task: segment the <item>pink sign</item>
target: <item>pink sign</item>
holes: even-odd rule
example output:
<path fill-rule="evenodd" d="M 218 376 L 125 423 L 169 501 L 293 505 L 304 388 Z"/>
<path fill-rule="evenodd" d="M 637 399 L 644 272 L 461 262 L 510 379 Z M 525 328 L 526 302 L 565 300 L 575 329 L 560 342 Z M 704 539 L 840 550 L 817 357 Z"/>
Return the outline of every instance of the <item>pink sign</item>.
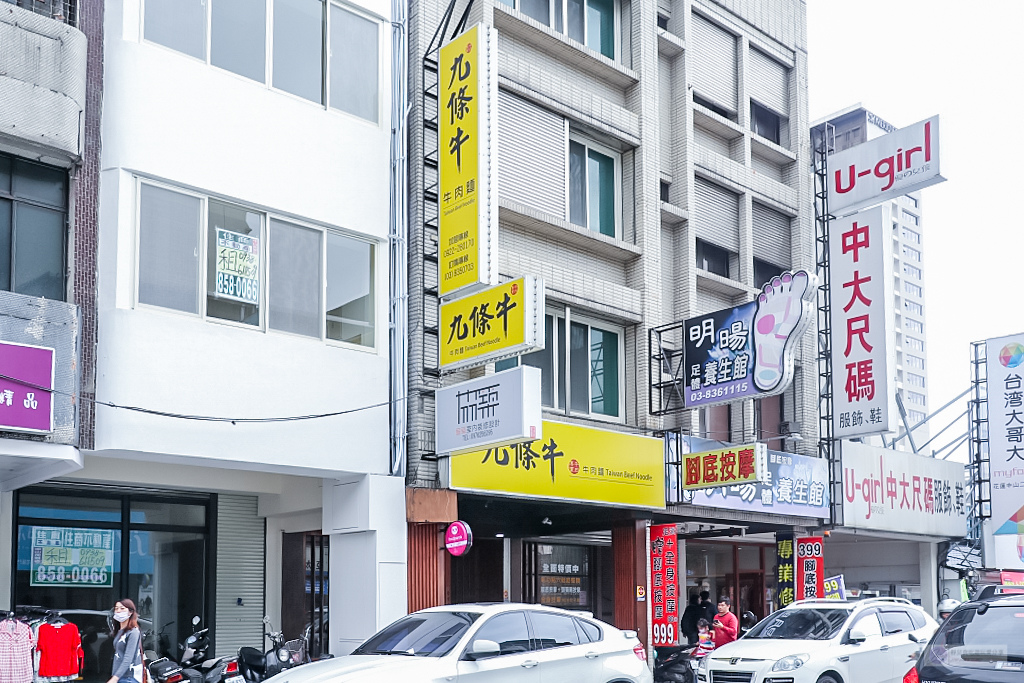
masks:
<path fill-rule="evenodd" d="M 53 429 L 52 392 L 54 380 L 54 349 L 0 341 L 0 430 L 34 433 L 50 433 Z"/>
<path fill-rule="evenodd" d="M 472 531 L 467 523 L 460 521 L 456 521 L 448 525 L 445 536 L 445 547 L 451 555 L 458 557 L 466 554 L 472 546 Z"/>

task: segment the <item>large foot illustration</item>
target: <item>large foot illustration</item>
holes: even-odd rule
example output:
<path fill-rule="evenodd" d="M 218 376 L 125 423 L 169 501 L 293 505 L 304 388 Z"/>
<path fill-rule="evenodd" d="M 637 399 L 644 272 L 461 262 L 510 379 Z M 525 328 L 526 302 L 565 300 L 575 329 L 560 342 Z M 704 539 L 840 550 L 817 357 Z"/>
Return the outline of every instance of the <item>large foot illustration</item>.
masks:
<path fill-rule="evenodd" d="M 765 284 L 757 299 L 758 304 L 753 323 L 753 336 L 755 353 L 754 384 L 760 391 L 771 391 L 777 388 L 785 375 L 785 352 L 792 338 L 805 328 L 810 316 L 809 305 L 805 305 L 805 300 L 814 295 L 812 284 L 806 272 L 800 271 L 794 274 L 785 273 Z"/>

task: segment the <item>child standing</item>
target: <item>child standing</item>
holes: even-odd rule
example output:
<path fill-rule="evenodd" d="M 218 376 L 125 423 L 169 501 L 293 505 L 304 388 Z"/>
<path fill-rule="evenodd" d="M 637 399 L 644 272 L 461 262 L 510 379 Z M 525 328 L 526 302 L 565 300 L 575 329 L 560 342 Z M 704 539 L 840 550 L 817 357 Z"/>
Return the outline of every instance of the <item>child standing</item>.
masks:
<path fill-rule="evenodd" d="M 708 621 L 702 618 L 698 622 L 698 643 L 693 655 L 694 658 L 701 658 L 711 652 L 715 649 L 715 644 L 713 638 L 713 633 L 710 629 L 710 625 Z"/>

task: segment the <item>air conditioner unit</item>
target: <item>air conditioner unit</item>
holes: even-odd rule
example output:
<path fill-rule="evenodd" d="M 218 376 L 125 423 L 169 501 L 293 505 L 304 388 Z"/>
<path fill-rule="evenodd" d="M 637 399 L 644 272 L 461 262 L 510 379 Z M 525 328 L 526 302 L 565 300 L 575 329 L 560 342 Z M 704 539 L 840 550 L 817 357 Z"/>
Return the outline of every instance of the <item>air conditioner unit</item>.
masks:
<path fill-rule="evenodd" d="M 783 421 L 779 423 L 779 434 L 784 435 L 794 434 L 800 432 L 800 428 L 799 423 L 792 421 Z"/>

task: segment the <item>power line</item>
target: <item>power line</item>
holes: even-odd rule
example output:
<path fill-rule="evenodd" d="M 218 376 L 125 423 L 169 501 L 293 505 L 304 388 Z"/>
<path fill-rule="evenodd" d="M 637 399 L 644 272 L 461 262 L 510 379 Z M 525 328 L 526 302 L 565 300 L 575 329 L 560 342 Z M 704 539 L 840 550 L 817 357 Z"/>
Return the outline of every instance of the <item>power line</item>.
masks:
<path fill-rule="evenodd" d="M 0 379 L 13 382 L 19 385 L 50 393 L 61 395 L 75 400 L 79 399 L 88 401 L 96 405 L 175 419 L 209 422 L 228 422 L 232 424 L 243 423 L 268 423 L 300 421 L 339 416 L 387 406 L 407 399 L 403 398 L 344 410 L 315 414 L 257 418 L 235 418 L 184 414 L 145 408 L 137 406 L 122 405 L 106 401 L 102 401 L 82 395 L 78 396 L 55 388 L 50 388 L 0 373 Z"/>

